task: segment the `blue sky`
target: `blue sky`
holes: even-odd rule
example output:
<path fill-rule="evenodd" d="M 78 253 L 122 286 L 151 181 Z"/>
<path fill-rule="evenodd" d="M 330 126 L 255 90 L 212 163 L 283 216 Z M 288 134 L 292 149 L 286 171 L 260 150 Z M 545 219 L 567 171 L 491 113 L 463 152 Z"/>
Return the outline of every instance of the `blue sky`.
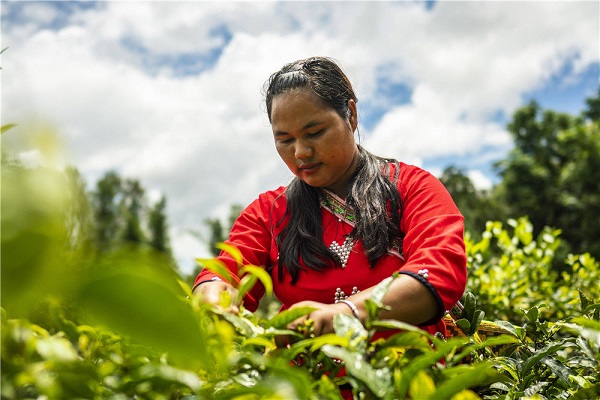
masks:
<path fill-rule="evenodd" d="M 449 164 L 460 167 L 483 189 L 498 181 L 491 165 L 504 157 L 513 146 L 505 126 L 516 109 L 534 98 L 545 108 L 576 114 L 582 111 L 586 98 L 595 95 L 600 82 L 598 2 L 235 2 L 155 1 L 67 2 L 2 2 L 2 48 L 10 47 L 2 56 L 2 122 L 20 125 L 2 140 L 33 163 L 39 155 L 19 139 L 38 129 L 40 120 L 53 125 L 63 147 L 62 163 L 77 166 L 91 187 L 108 169 L 141 180 L 151 199 L 166 194 L 173 246 L 181 265 L 190 265 L 194 257 L 207 255 L 204 243 L 190 232 L 204 231 L 204 218 L 226 215 L 232 203 L 248 204 L 261 192 L 288 183 L 290 175 L 273 148 L 272 137 L 262 102 L 261 87 L 270 74 L 287 62 L 315 55 L 327 55 L 337 59 L 355 86 L 358 97 L 361 143 L 373 152 L 422 166 L 438 176 Z"/>

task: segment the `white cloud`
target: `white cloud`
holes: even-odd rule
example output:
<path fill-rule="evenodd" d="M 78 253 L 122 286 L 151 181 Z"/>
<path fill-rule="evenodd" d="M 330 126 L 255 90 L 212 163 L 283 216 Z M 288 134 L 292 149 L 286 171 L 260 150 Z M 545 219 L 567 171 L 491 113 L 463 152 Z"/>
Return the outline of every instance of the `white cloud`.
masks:
<path fill-rule="evenodd" d="M 489 117 L 500 111 L 509 114 L 520 105 L 522 95 L 543 85 L 570 60 L 574 63 L 570 78 L 598 60 L 598 4 L 591 2 L 438 2 L 430 12 L 418 2 L 99 2 L 97 7 L 75 11 L 60 29 L 42 29 L 58 17 L 54 3 L 21 3 L 27 17 L 15 24 L 8 20 L 10 3 L 3 4 L 2 42 L 11 48 L 2 56 L 2 89 L 3 121 L 18 122 L 35 116 L 54 122 L 64 137 L 70 159 L 91 182 L 110 168 L 139 179 L 156 196 L 159 191 L 167 196 L 172 242 L 179 259 L 190 259 L 204 247 L 187 229 L 202 230 L 205 217 L 226 215 L 231 203 L 248 204 L 258 193 L 286 183 L 291 176 L 275 152 L 260 92 L 265 79 L 286 62 L 316 54 L 329 55 L 340 61 L 354 83 L 362 105 L 382 106 L 382 117 L 370 131 L 361 127 L 367 149 L 415 164 L 438 157 L 477 156 L 484 160 L 494 150 L 511 145 L 506 131 Z M 394 105 L 377 90 L 382 73 L 390 83 L 399 83 L 413 88 L 409 104 Z M 197 72 L 179 76 L 176 62 L 182 54 L 191 56 L 188 67 Z M 468 175 L 482 188 L 490 182 L 483 174 L 473 169 Z"/>
<path fill-rule="evenodd" d="M 485 175 L 481 171 L 477 170 L 468 170 L 467 175 L 473 183 L 476 188 L 480 190 L 487 190 L 492 188 L 493 182 Z"/>

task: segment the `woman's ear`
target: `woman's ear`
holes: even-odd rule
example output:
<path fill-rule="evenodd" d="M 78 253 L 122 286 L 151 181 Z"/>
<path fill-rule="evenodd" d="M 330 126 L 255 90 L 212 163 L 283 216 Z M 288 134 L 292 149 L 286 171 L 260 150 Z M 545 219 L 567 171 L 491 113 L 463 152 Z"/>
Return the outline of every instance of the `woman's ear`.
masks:
<path fill-rule="evenodd" d="M 358 125 L 358 121 L 357 112 L 356 102 L 352 99 L 348 100 L 349 121 L 353 132 L 355 131 Z"/>

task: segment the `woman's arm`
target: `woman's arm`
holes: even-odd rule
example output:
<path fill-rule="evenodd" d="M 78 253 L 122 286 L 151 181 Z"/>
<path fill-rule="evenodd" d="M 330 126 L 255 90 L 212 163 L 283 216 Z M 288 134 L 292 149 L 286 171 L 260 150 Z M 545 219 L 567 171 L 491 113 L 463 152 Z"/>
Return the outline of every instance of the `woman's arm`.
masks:
<path fill-rule="evenodd" d="M 220 276 L 205 268 L 197 277 L 194 284 L 193 294 L 203 294 L 203 301 L 213 304 L 219 304 L 221 293 L 226 291 L 235 301 L 238 292 L 235 288 L 239 282 L 239 270 L 245 265 L 252 265 L 266 267 L 270 266 L 270 251 L 271 241 L 269 213 L 274 201 L 277 197 L 278 190 L 262 194 L 242 212 L 233 225 L 228 239 L 225 243 L 236 248 L 242 256 L 241 264 L 230 254 L 223 250 L 215 259 L 225 265 L 234 284 L 232 285 L 227 282 L 227 277 Z M 258 303 L 264 292 L 264 287 L 259 281 L 244 298 L 244 305 L 248 310 L 253 311 L 258 307 Z M 222 279 L 214 282 L 215 278 Z"/>
<path fill-rule="evenodd" d="M 379 315 L 380 319 L 393 319 L 416 325 L 420 325 L 432 319 L 437 311 L 437 302 L 429 290 L 420 282 L 409 275 L 401 275 L 392 282 L 388 291 L 384 297 L 383 303 L 391 308 L 388 310 L 382 310 Z M 354 314 L 350 306 L 344 303 L 327 304 L 310 301 L 305 301 L 294 304 L 291 308 L 306 306 L 318 309 L 306 316 L 298 319 L 288 325 L 288 329 L 295 330 L 307 319 L 314 320 L 313 331 L 316 336 L 333 332 L 333 320 L 336 314 L 344 313 L 350 315 Z M 359 320 L 364 324 L 367 315 L 366 306 L 366 300 L 370 297 L 374 287 L 371 287 L 347 298 L 356 307 Z"/>

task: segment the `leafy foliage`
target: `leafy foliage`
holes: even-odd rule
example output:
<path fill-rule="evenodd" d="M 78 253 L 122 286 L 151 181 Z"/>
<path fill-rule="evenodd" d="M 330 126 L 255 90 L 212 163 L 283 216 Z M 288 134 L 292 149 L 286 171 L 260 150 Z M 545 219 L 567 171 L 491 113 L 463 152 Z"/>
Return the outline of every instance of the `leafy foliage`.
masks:
<path fill-rule="evenodd" d="M 551 267 L 555 261 L 556 250 L 560 244 L 559 231 L 546 227 L 538 236 L 534 238 L 532 224 L 525 218 L 507 221 L 508 229 L 503 229 L 501 222 L 489 222 L 484 233 L 481 241 L 475 242 L 467 238 L 467 253 L 469 266 L 468 289 L 477 295 L 483 311 L 488 319 L 497 320 L 507 320 L 520 325 L 528 322 L 521 310 L 527 310 L 544 303 L 548 305 L 541 311 L 542 318 L 557 320 L 572 316 L 583 315 L 578 306 L 581 291 L 589 298 L 600 299 L 600 264 L 588 254 L 568 256 L 560 274 Z"/>
<path fill-rule="evenodd" d="M 550 323 L 543 315 L 544 306 L 522 298 L 512 297 L 524 310 L 521 324 L 502 322 L 505 335 L 485 338 L 478 334 L 486 303 L 505 304 L 479 270 L 494 266 L 526 265 L 535 269 L 519 268 L 510 270 L 517 282 L 531 280 L 529 285 L 547 289 L 537 273 L 550 256 L 556 237 L 552 231 L 534 241 L 527 220 L 511 221 L 513 236 L 496 224 L 491 224 L 483 242 L 470 244 L 469 253 L 475 282 L 485 282 L 465 298 L 463 316 L 466 335 L 443 340 L 407 323 L 378 319 L 379 311 L 387 306 L 381 302 L 394 276 L 378 284 L 367 303 L 368 317 L 364 326 L 348 314 L 335 317 L 335 334 L 313 337 L 310 322 L 302 333 L 285 329 L 289 322 L 310 312 L 310 308 L 284 311 L 271 318 L 262 318 L 242 308 L 236 315 L 201 303 L 198 298 L 187 298 L 191 291 L 168 262 L 146 246 L 131 246 L 90 259 L 76 247 L 68 246 L 64 213 L 70 199 L 64 196 L 68 182 L 64 175 L 48 170 L 3 169 L 4 182 L 2 225 L 2 303 L 6 310 L 2 317 L 2 398 L 141 398 L 232 399 L 249 398 L 290 399 L 339 399 L 345 397 L 381 399 L 474 399 L 478 398 L 515 399 L 530 396 L 586 398 L 597 392 L 599 377 L 599 307 L 587 297 L 581 297 L 585 309 L 563 320 Z M 595 287 L 588 280 L 596 278 L 597 264 L 590 256 L 571 257 L 570 261 L 577 272 L 561 285 L 577 285 L 593 294 Z M 270 292 L 268 277 L 261 268 L 244 266 L 239 285 L 241 291 L 260 279 Z M 289 335 L 289 346 L 277 347 L 275 337 Z M 501 306 L 484 311 L 502 319 Z M 32 194 L 51 200 L 43 203 L 28 200 Z M 235 248 L 220 245 L 241 261 Z M 34 272 L 34 277 L 22 276 L 25 269 Z M 568 298 L 574 289 L 570 287 L 562 295 Z M 526 297 L 533 294 L 526 291 L 513 294 Z M 575 313 L 572 303 L 563 312 Z M 375 334 L 382 329 L 388 332 L 382 338 Z M 7 190 L 19 184 L 21 191 Z M 219 264 L 206 266 L 218 270 Z"/>

